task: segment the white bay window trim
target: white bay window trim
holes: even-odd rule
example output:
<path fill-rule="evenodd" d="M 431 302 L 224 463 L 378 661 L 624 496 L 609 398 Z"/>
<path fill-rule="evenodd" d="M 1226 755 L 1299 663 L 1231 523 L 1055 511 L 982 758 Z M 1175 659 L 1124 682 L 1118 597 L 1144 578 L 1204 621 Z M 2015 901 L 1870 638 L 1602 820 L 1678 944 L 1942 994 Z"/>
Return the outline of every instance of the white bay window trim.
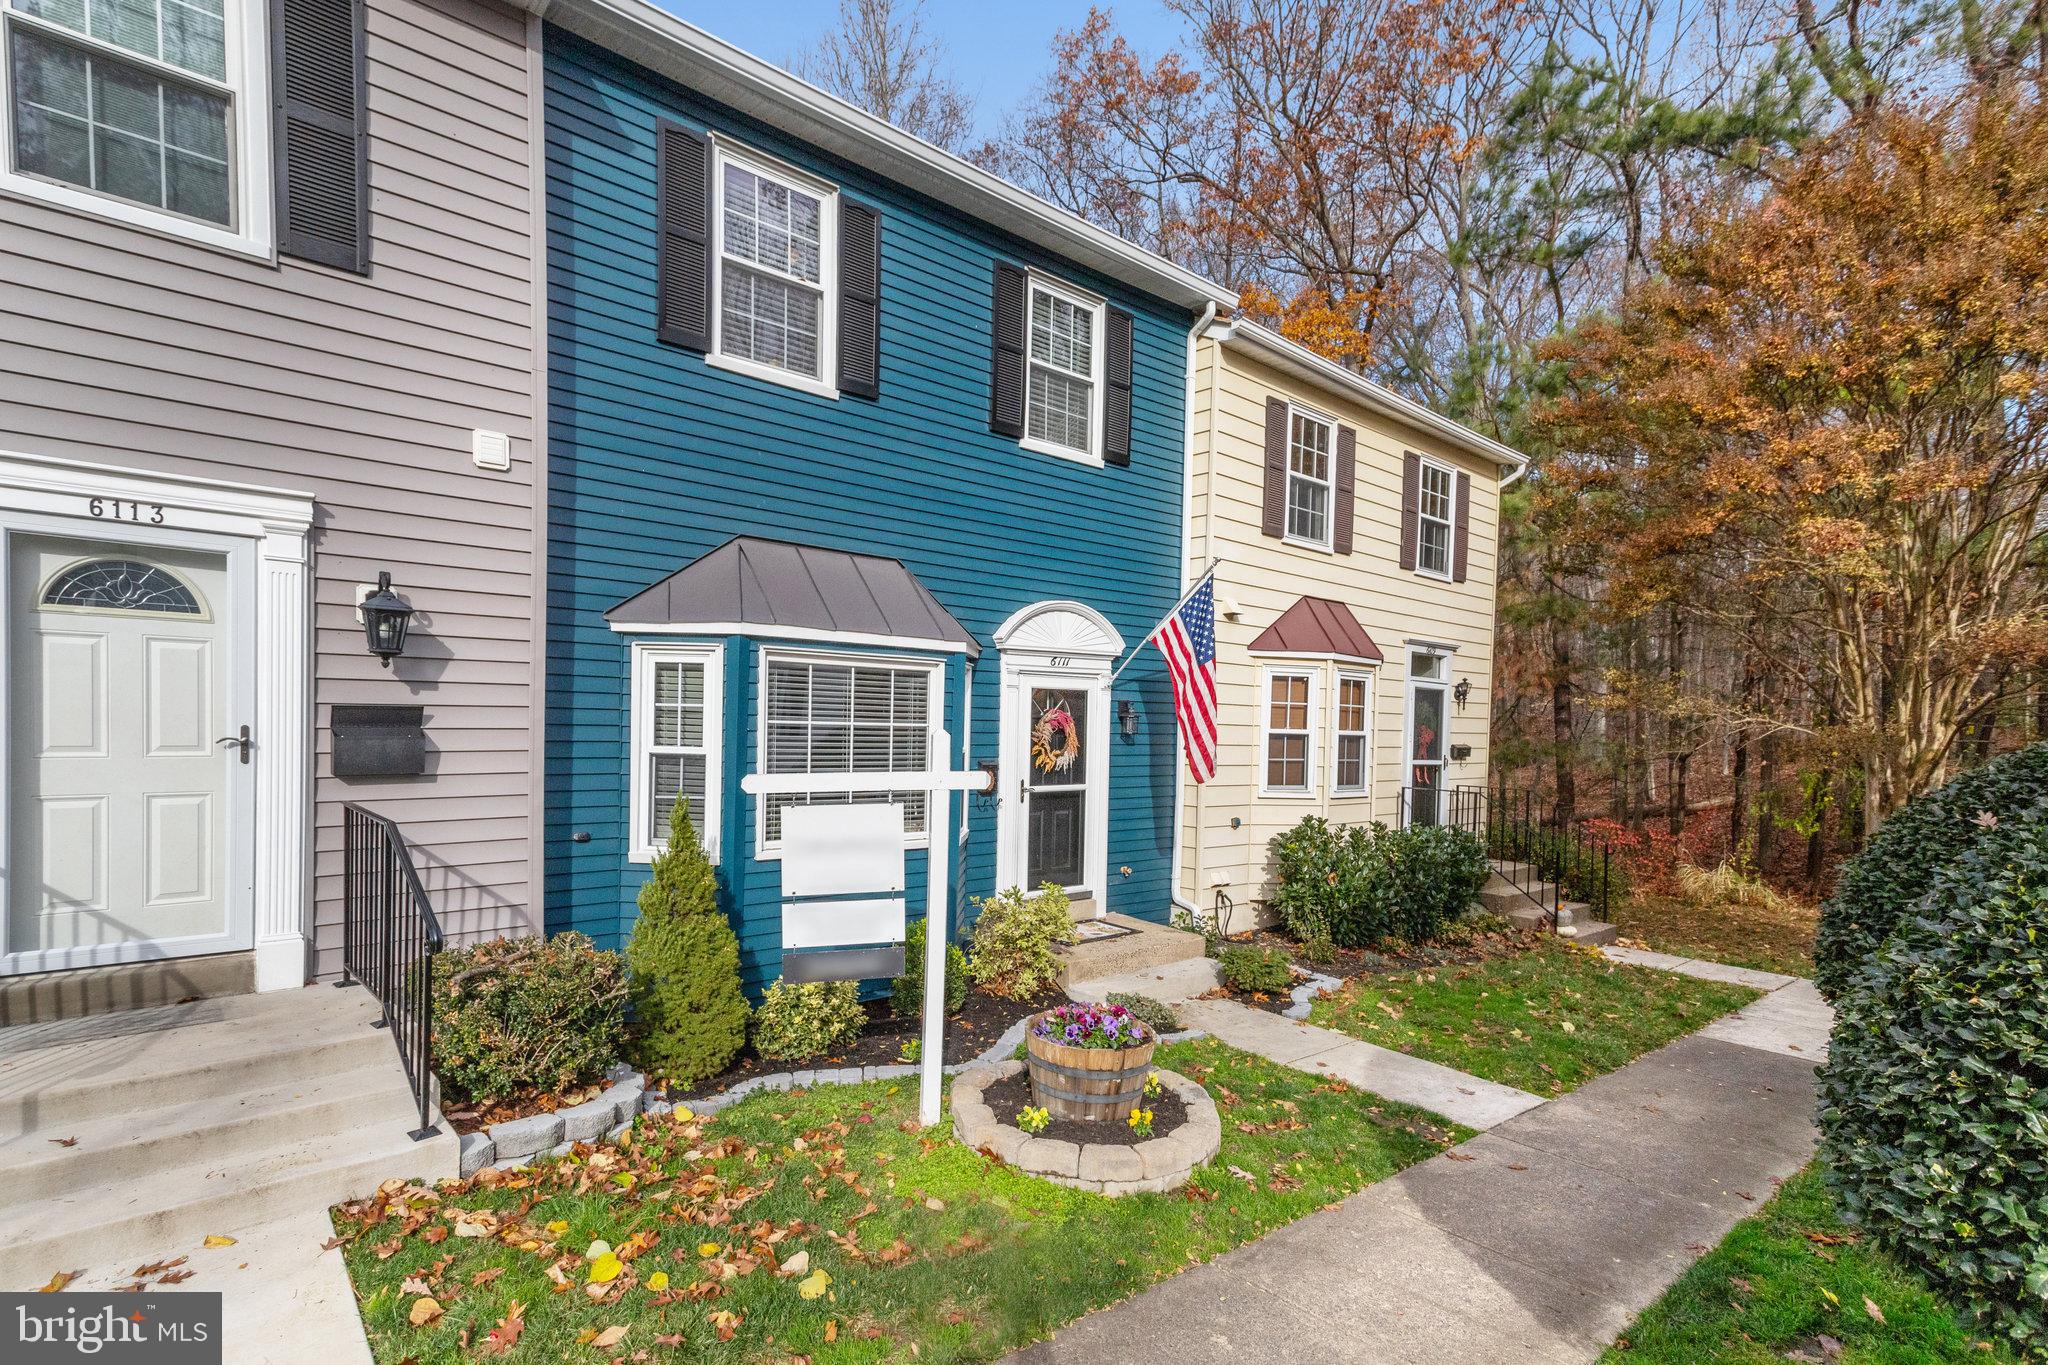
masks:
<path fill-rule="evenodd" d="M 1103 444 L 1105 353 L 1107 308 L 1105 300 L 1034 271 L 1028 275 L 1025 302 L 1025 434 L 1020 442 L 1027 450 L 1093 465 L 1103 465 Z M 1067 305 L 1089 320 L 1089 363 L 1085 375 L 1079 368 L 1038 358 L 1033 345 L 1037 301 L 1041 297 Z M 1034 394 L 1055 379 L 1088 384 L 1087 416 L 1088 439 L 1083 447 L 1032 434 L 1031 427 Z"/>
<path fill-rule="evenodd" d="M 1258 755 L 1258 793 L 1263 797 L 1302 799 L 1316 796 L 1318 760 L 1316 736 L 1317 721 L 1321 708 L 1321 669 L 1266 666 L 1260 670 L 1260 743 Z M 1271 779 L 1275 739 L 1300 739 L 1303 779 L 1300 785 L 1275 785 Z M 1302 713 L 1300 726 L 1274 724 L 1275 684 L 1282 681 L 1302 683 Z"/>
<path fill-rule="evenodd" d="M 718 863 L 722 808 L 723 648 L 716 645 L 688 645 L 665 643 L 635 644 L 632 649 L 630 699 L 630 746 L 631 762 L 628 861 L 648 864 L 666 847 L 666 840 L 654 838 L 653 814 L 654 802 L 653 761 L 656 756 L 702 757 L 705 773 L 703 806 L 690 812 L 708 858 Z M 702 731 L 697 744 L 656 743 L 655 722 L 658 668 L 665 664 L 699 665 L 703 670 Z"/>
<path fill-rule="evenodd" d="M 0 192 L 144 229 L 211 248 L 273 261 L 275 256 L 272 174 L 270 66 L 267 6 L 255 0 L 224 0 L 224 74 L 219 81 L 29 13 L 15 0 L 0 0 Z M 96 60 L 125 65 L 149 77 L 226 100 L 230 107 L 228 123 L 228 181 L 232 219 L 226 226 L 77 184 L 22 171 L 15 125 L 15 43 L 21 33 L 82 51 Z"/>
<path fill-rule="evenodd" d="M 1331 779 L 1333 796 L 1346 798 L 1369 796 L 1373 783 L 1372 733 L 1374 676 L 1370 671 L 1339 669 L 1332 707 Z M 1347 723 L 1345 696 L 1347 688 L 1354 686 L 1362 690 L 1362 700 L 1355 726 Z M 1347 746 L 1358 750 L 1359 780 L 1354 783 L 1345 782 L 1342 776 Z"/>
<path fill-rule="evenodd" d="M 714 131 L 711 136 L 713 154 L 711 224 L 713 241 L 710 295 L 712 346 L 705 359 L 710 365 L 836 400 L 840 396 L 837 384 L 838 232 L 839 187 L 781 161 L 758 152 Z M 809 283 L 796 274 L 774 270 L 744 256 L 728 254 L 726 235 L 726 184 L 728 168 L 735 168 L 819 201 L 819 279 Z M 728 268 L 752 271 L 818 294 L 818 373 L 814 376 L 728 351 L 724 283 Z"/>

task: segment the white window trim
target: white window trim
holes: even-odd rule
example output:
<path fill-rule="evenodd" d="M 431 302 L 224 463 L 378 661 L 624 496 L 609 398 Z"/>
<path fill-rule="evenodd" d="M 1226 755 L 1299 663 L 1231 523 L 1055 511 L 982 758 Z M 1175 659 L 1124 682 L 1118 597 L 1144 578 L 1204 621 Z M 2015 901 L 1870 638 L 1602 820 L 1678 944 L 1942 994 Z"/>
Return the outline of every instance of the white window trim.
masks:
<path fill-rule="evenodd" d="M 723 647 L 718 645 L 686 645 L 666 643 L 634 643 L 631 656 L 630 712 L 630 787 L 628 861 L 647 864 L 666 848 L 666 840 L 656 846 L 648 836 L 651 794 L 647 760 L 652 745 L 649 731 L 654 665 L 663 662 L 701 663 L 704 669 L 704 715 L 705 797 L 702 809 L 691 813 L 705 851 L 712 864 L 718 864 L 722 809 Z"/>
<path fill-rule="evenodd" d="M 1415 573 L 1440 581 L 1452 582 L 1457 550 L 1456 502 L 1458 471 L 1452 466 L 1427 456 L 1418 456 L 1417 494 L 1416 557 Z M 1450 515 L 1447 519 L 1428 518 L 1423 512 L 1423 472 L 1431 468 L 1443 473 L 1449 480 Z M 1444 568 L 1440 571 L 1426 568 L 1423 563 L 1423 545 L 1421 530 L 1423 520 L 1440 521 L 1446 526 Z"/>
<path fill-rule="evenodd" d="M 837 382 L 838 241 L 839 187 L 779 160 L 712 133 L 711 276 L 709 283 L 712 343 L 706 358 L 709 365 L 834 400 L 840 398 Z M 761 177 L 820 198 L 820 375 L 815 378 L 723 352 L 722 276 L 725 269 L 724 234 L 725 168 L 735 164 Z"/>
<path fill-rule="evenodd" d="M 805 650 L 762 645 L 757 651 L 756 674 L 758 695 L 752 744 L 757 764 L 764 772 L 768 721 L 768 671 L 771 664 L 788 662 L 849 667 L 876 666 L 899 670 L 916 669 L 927 672 L 927 730 L 935 732 L 944 725 L 944 660 L 846 650 Z M 782 854 L 782 842 L 766 840 L 766 795 L 754 798 L 755 858 L 764 861 L 780 861 Z M 925 831 L 904 836 L 905 850 L 928 848 L 933 812 L 927 810 Z"/>
<path fill-rule="evenodd" d="M 0 191 L 236 254 L 274 260 L 270 79 L 267 7 L 250 0 L 226 0 L 226 80 L 218 82 L 21 12 L 0 0 Z M 216 225 L 67 183 L 45 179 L 16 170 L 11 87 L 13 34 L 19 28 L 116 59 L 181 83 L 228 97 L 232 103 L 230 169 L 235 226 Z"/>
<path fill-rule="evenodd" d="M 1309 408 L 1290 403 L 1286 407 L 1286 459 L 1283 469 L 1283 543 L 1327 554 L 1334 554 L 1334 529 L 1339 512 L 1337 505 L 1337 423 L 1335 419 Z M 1328 480 L 1318 481 L 1296 473 L 1292 468 L 1293 428 L 1296 417 L 1316 423 L 1326 430 L 1328 437 L 1327 455 L 1329 475 Z M 1295 479 L 1312 484 L 1320 482 L 1326 491 L 1324 535 L 1320 540 L 1297 536 L 1290 530 L 1291 490 Z"/>
<path fill-rule="evenodd" d="M 1024 303 L 1024 412 L 1025 434 L 1020 441 L 1027 450 L 1094 466 L 1103 466 L 1105 394 L 1106 300 L 1034 270 L 1028 273 Z M 1090 447 L 1085 451 L 1029 435 L 1031 389 L 1035 365 L 1031 353 L 1031 323 L 1033 294 L 1043 292 L 1088 312 L 1091 316 Z"/>
<path fill-rule="evenodd" d="M 1319 754 L 1317 721 L 1322 707 L 1321 668 L 1261 667 L 1259 678 L 1260 738 L 1257 759 L 1259 796 L 1292 801 L 1314 799 L 1319 795 Z M 1305 784 L 1302 788 L 1274 787 L 1269 784 L 1270 762 L 1270 740 L 1273 736 L 1271 686 L 1274 680 L 1282 677 L 1307 679 Z M 1285 729 L 1281 734 L 1300 733 Z"/>
<path fill-rule="evenodd" d="M 1339 668 L 1331 702 L 1330 780 L 1333 797 L 1347 799 L 1370 798 L 1373 785 L 1373 728 L 1375 697 L 1375 674 L 1368 670 Z M 1344 731 L 1341 727 L 1341 702 L 1343 685 L 1348 682 L 1362 682 L 1365 688 L 1364 727 L 1359 731 Z M 1364 754 L 1361 767 L 1362 785 L 1344 786 L 1338 778 L 1343 738 L 1356 735 L 1363 739 Z"/>

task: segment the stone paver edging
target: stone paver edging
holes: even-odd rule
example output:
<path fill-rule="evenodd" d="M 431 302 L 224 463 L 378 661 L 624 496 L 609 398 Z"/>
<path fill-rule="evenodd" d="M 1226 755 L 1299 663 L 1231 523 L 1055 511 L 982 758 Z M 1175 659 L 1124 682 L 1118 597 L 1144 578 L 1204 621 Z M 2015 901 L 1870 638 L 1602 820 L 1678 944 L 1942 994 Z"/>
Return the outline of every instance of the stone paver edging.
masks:
<path fill-rule="evenodd" d="M 1322 973 L 1310 972 L 1304 981 L 1291 989 L 1290 996 L 1292 1003 L 1282 1012 L 1282 1017 L 1303 1022 L 1309 1018 L 1314 1001 L 1324 992 L 1337 990 L 1344 984 L 1342 980 Z"/>
<path fill-rule="evenodd" d="M 1026 1063 L 1008 1060 L 989 1066 L 977 1066 L 962 1072 L 953 1082 L 951 1104 L 956 1138 L 973 1151 L 985 1148 L 1021 1171 L 1061 1184 L 1113 1197 L 1144 1192 L 1162 1192 L 1176 1188 L 1220 1150 L 1220 1117 L 1212 1099 L 1201 1085 L 1168 1069 L 1155 1068 L 1154 1075 L 1187 1106 L 1187 1120 L 1172 1132 L 1137 1144 L 1081 1143 L 1032 1136 L 996 1116 L 982 1098 L 987 1087 L 1024 1071 Z"/>

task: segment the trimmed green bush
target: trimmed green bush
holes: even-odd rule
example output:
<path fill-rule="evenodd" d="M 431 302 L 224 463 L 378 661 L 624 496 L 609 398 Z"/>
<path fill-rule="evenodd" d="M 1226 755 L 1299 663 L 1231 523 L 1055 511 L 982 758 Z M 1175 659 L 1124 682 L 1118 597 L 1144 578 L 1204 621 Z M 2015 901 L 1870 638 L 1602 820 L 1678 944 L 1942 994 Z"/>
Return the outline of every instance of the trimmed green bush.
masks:
<path fill-rule="evenodd" d="M 985 991 L 1004 999 L 1025 999 L 1056 984 L 1060 967 L 1055 947 L 1075 942 L 1076 934 L 1067 897 L 1063 889 L 1049 882 L 1031 896 L 1014 887 L 990 897 L 973 897 L 978 913 L 971 940 L 972 948 L 968 970 L 976 984 Z"/>
<path fill-rule="evenodd" d="M 906 938 L 904 974 L 894 979 L 891 1001 L 891 1012 L 899 1017 L 914 1017 L 922 1014 L 924 1005 L 927 920 L 920 917 L 909 925 Z M 968 984 L 967 957 L 957 944 L 949 942 L 946 947 L 945 1008 L 949 1015 L 959 1012 L 964 1005 Z"/>
<path fill-rule="evenodd" d="M 1294 978 L 1288 955 L 1278 948 L 1266 948 L 1249 945 L 1234 945 L 1224 949 L 1219 960 L 1221 976 L 1226 984 L 1236 991 L 1274 995 L 1285 993 L 1292 987 Z"/>
<path fill-rule="evenodd" d="M 1437 937 L 1471 905 L 1490 873 L 1484 845 L 1476 836 L 1445 826 L 1412 826 L 1394 831 L 1381 824 L 1340 829 L 1313 815 L 1272 840 L 1270 845 L 1278 888 L 1271 902 L 1288 934 L 1306 944 L 1329 944 L 1352 948 L 1375 947 L 1390 937 L 1422 942 Z"/>
<path fill-rule="evenodd" d="M 1172 1008 L 1163 1002 L 1148 996 L 1124 992 L 1113 992 L 1108 995 L 1106 1003 L 1121 1006 L 1161 1036 L 1181 1031 L 1181 1023 Z"/>
<path fill-rule="evenodd" d="M 1375 825 L 1374 834 L 1395 886 L 1393 934 L 1413 943 L 1435 939 L 1471 907 L 1492 872 L 1483 842 L 1473 834 L 1444 825 L 1412 825 L 1395 831 Z"/>
<path fill-rule="evenodd" d="M 596 949 L 589 938 L 571 931 L 552 938 L 500 939 L 438 954 L 432 961 L 433 1068 L 452 1102 L 496 1103 L 526 1092 L 551 1093 L 596 1081 L 618 1056 L 623 1040 L 626 993 L 619 955 Z"/>
<path fill-rule="evenodd" d="M 1828 1062 L 1821 1074 L 1822 1156 L 1845 1214 L 2022 1351 L 2048 1356 L 2048 800 L 1984 827 L 1969 850 L 1938 873 L 1886 943 L 1842 982 Z"/>
<path fill-rule="evenodd" d="M 1815 986 L 1831 1001 L 1837 998 L 1851 976 L 1895 930 L 1906 907 L 1924 895 L 1937 872 L 1968 850 L 1986 830 L 1977 820 L 1984 812 L 2003 822 L 2048 796 L 2048 743 L 2037 743 L 1963 774 L 1940 789 L 1917 798 L 1891 816 L 1840 873 L 1833 895 L 1822 907 L 1815 946 Z"/>
<path fill-rule="evenodd" d="M 647 1070 L 685 1088 L 719 1072 L 737 1056 L 745 1042 L 748 1009 L 741 985 L 737 938 L 716 900 L 716 875 L 690 821 L 686 799 L 674 804 L 668 846 L 654 861 L 651 877 L 638 896 L 639 917 L 626 948 L 632 1002 L 642 1032 L 639 1049 Z"/>
<path fill-rule="evenodd" d="M 769 1060 L 801 1060 L 847 1046 L 858 1038 L 867 1018 L 859 1000 L 858 983 L 848 981 L 792 984 L 778 979 L 765 993 L 754 1017 L 754 1050 Z"/>

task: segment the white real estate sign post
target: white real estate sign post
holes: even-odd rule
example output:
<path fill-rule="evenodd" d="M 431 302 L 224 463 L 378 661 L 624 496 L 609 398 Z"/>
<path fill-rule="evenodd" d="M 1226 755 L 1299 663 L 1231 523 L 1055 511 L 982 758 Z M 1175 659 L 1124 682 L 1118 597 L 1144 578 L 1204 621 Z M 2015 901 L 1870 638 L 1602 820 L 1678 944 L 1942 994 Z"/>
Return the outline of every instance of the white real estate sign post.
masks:
<path fill-rule="evenodd" d="M 784 947 L 817 950 L 904 941 L 902 806 L 871 803 L 789 809 L 784 821 L 801 809 L 816 816 L 798 816 L 793 832 L 786 823 L 783 877 L 785 896 L 840 896 L 846 899 L 799 904 L 796 918 L 784 920 Z M 952 793 L 991 791 L 994 778 L 986 770 L 954 771 L 946 767 L 952 748 L 947 731 L 933 733 L 927 771 L 784 774 L 747 774 L 740 783 L 747 795 L 809 794 L 870 795 L 925 790 L 928 842 L 925 987 L 920 1083 L 920 1122 L 929 1127 L 940 1118 L 950 857 L 953 844 Z"/>

